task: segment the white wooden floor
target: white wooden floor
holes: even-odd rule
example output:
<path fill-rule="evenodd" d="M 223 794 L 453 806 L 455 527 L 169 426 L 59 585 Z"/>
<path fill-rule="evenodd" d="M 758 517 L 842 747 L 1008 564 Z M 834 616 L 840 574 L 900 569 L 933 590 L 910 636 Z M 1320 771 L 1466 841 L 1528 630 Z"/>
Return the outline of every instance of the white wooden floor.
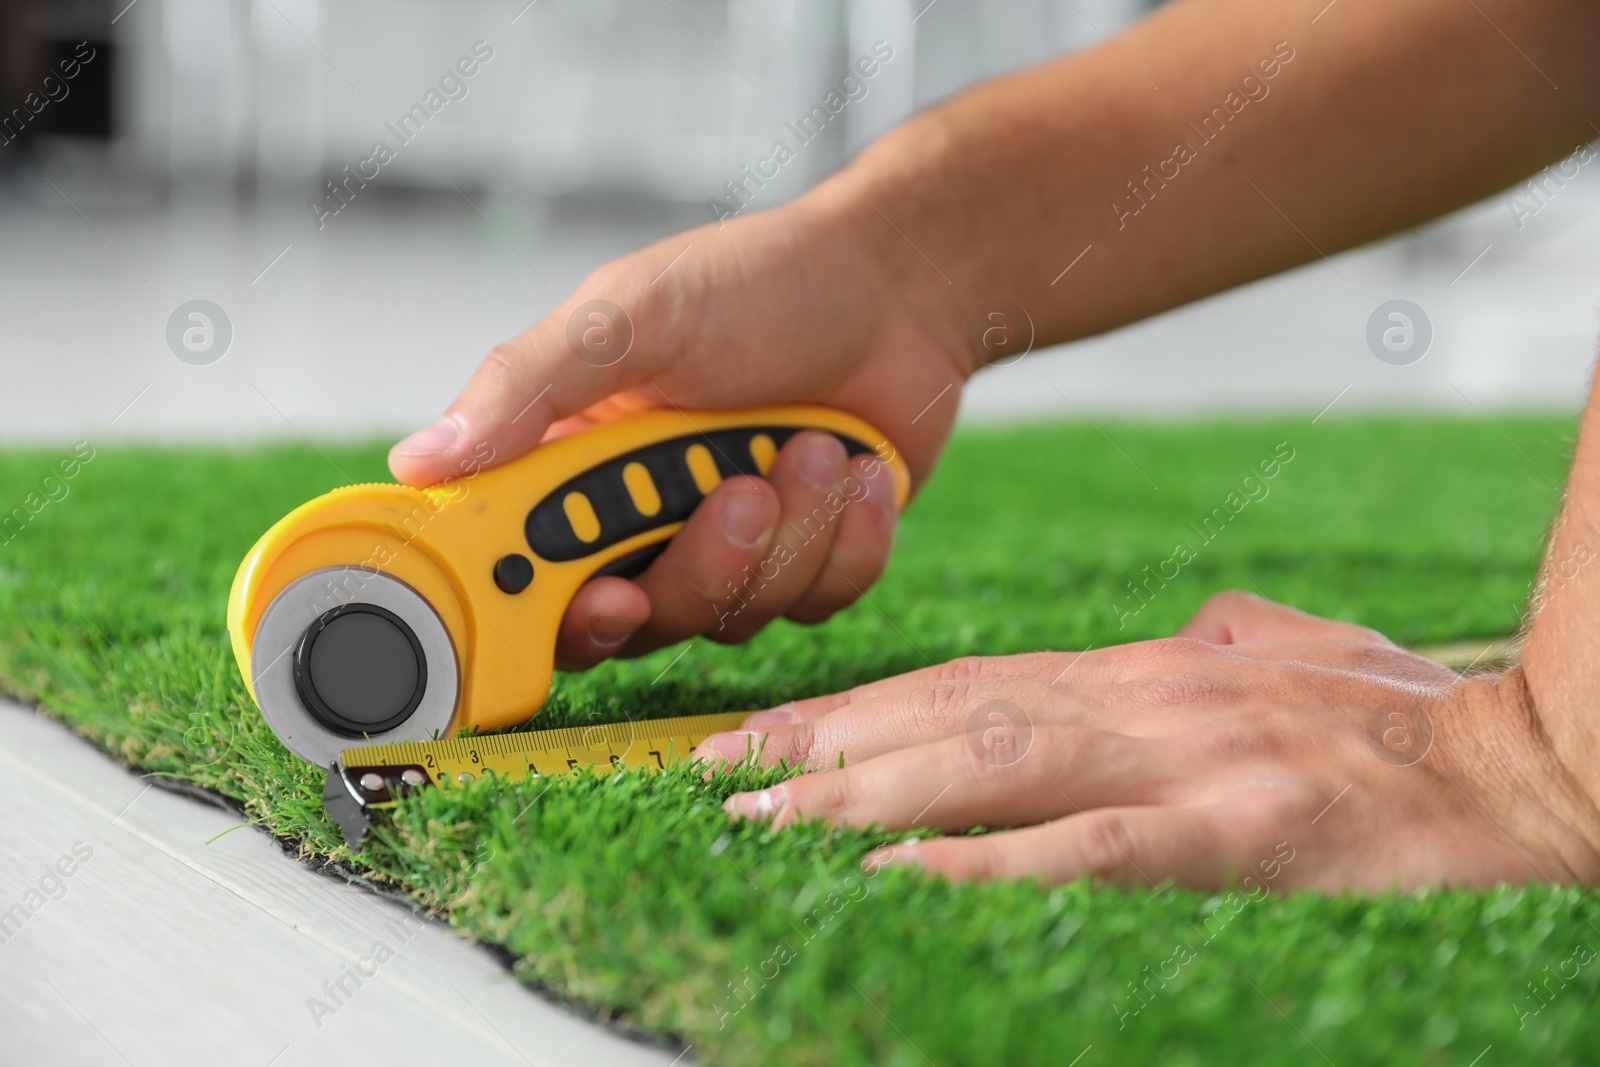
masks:
<path fill-rule="evenodd" d="M 678 1051 L 647 1047 L 574 1016 L 519 985 L 491 955 L 401 906 L 295 862 L 262 832 L 247 827 L 217 838 L 241 821 L 229 812 L 148 785 L 63 728 L 13 704 L 0 702 L 0 996 L 0 1063 L 29 1064 L 291 1067 L 295 1065 L 494 1064 L 670 1065 Z"/>

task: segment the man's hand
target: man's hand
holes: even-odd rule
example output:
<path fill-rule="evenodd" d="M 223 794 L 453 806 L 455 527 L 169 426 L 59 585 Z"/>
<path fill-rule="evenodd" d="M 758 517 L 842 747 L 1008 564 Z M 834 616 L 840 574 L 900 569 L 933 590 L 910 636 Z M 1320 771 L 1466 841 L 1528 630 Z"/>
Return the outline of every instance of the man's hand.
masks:
<path fill-rule="evenodd" d="M 461 460 L 491 451 L 496 463 L 511 460 L 545 439 L 644 407 L 731 408 L 802 402 L 828 404 L 858 414 L 884 432 L 910 465 L 915 485 L 929 475 L 954 419 L 961 384 L 979 361 L 966 349 L 964 333 L 903 305 L 875 255 L 858 239 L 871 207 L 857 198 L 821 191 L 787 208 L 676 236 L 601 267 L 558 309 L 521 336 L 492 350 L 443 420 L 394 446 L 389 465 L 401 481 L 421 487 L 457 473 Z M 559 639 L 558 666 L 586 667 L 608 656 L 641 654 L 701 633 L 720 641 L 742 641 L 777 616 L 817 623 L 848 604 L 877 579 L 887 561 L 897 517 L 893 474 L 864 456 L 852 462 L 830 434 L 799 433 L 780 451 L 768 479 L 732 478 L 712 492 L 660 558 L 635 582 L 606 577 L 587 583 L 566 612 Z M 868 484 L 819 535 L 798 533 L 804 520 L 850 477 Z M 773 554 L 786 561 L 755 598 L 739 605 L 733 591 Z"/>
<path fill-rule="evenodd" d="M 868 862 L 910 862 L 957 879 L 1037 877 L 1053 884 L 1087 875 L 1133 887 L 1172 881 L 1199 889 L 1232 885 L 1382 890 L 1438 884 L 1479 886 L 1535 880 L 1600 883 L 1600 817 L 1584 783 L 1544 729 L 1520 670 L 1468 678 L 1404 651 L 1372 630 L 1313 617 L 1245 594 L 1215 596 L 1174 638 L 1080 653 L 1046 653 L 962 660 L 752 715 L 744 732 L 713 736 L 697 754 L 736 761 L 757 748 L 764 764 L 797 763 L 812 771 L 764 791 L 734 795 L 725 806 L 732 815 L 786 822 L 808 816 L 856 826 L 1016 829 L 901 845 L 869 857 Z"/>
<path fill-rule="evenodd" d="M 951 424 L 962 382 L 986 356 L 1015 354 L 968 338 L 998 304 L 1019 310 L 1036 347 L 1087 336 L 1412 224 L 1480 198 L 1590 139 L 1600 76 L 1591 56 L 1600 37 L 1600 7 L 1555 0 L 1342 5 L 1327 16 L 1272 0 L 1168 4 L 1111 43 L 979 87 L 914 117 L 793 205 L 670 238 L 600 268 L 558 310 L 517 339 L 495 348 L 443 420 L 396 446 L 389 460 L 398 479 L 419 486 L 457 474 L 492 449 L 493 463 L 515 459 L 549 435 L 642 406 L 731 408 L 807 401 L 834 404 L 874 422 L 909 461 L 915 485 L 927 478 Z M 738 641 L 779 615 L 816 622 L 848 603 L 882 570 L 892 535 L 891 492 L 848 510 L 725 626 L 733 586 L 783 544 L 788 524 L 848 474 L 841 453 L 818 435 L 796 436 L 767 483 L 734 478 L 717 491 L 637 584 L 609 577 L 588 584 L 567 610 L 557 655 L 564 668 L 646 651 L 697 634 Z M 1415 63 L 1418 40 L 1452 64 Z M 1223 149 L 1195 122 L 1227 123 Z"/>

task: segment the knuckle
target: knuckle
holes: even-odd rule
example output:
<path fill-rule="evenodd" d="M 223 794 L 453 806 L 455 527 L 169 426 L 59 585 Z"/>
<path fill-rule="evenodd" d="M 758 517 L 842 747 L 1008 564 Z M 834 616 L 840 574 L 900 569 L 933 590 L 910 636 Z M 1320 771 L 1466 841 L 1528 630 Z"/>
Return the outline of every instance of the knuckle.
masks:
<path fill-rule="evenodd" d="M 851 768 L 827 773 L 821 773 L 803 777 L 800 781 L 806 781 L 812 794 L 804 808 L 808 815 L 824 815 L 838 817 L 854 810 L 860 791 L 856 773 Z"/>
<path fill-rule="evenodd" d="M 973 681 L 985 676 L 985 661 L 983 657 L 969 655 L 956 658 L 940 665 L 936 673 L 937 679 L 943 682 L 960 683 Z"/>
<path fill-rule="evenodd" d="M 1138 835 L 1126 817 L 1118 813 L 1108 812 L 1090 816 L 1087 820 L 1089 824 L 1081 839 L 1080 850 L 1084 870 L 1097 880 L 1110 881 L 1133 865 L 1137 865 L 1141 848 Z"/>
<path fill-rule="evenodd" d="M 1196 638 L 1188 637 L 1168 637 L 1147 642 L 1151 656 L 1158 659 L 1177 659 L 1190 658 L 1208 655 L 1216 651 L 1216 646 Z"/>
<path fill-rule="evenodd" d="M 1201 613 L 1231 614 L 1241 608 L 1254 605 L 1260 602 L 1259 598 L 1238 590 L 1225 590 L 1213 594 L 1207 598 L 1200 608 Z"/>
<path fill-rule="evenodd" d="M 776 725 L 756 730 L 752 739 L 753 749 L 759 754 L 762 765 L 774 765 L 780 763 L 795 764 L 796 760 L 793 754 L 795 749 L 795 734 L 801 727 L 800 723 L 792 726 Z"/>
<path fill-rule="evenodd" d="M 505 342 L 491 348 L 482 359 L 478 373 L 479 377 L 492 386 L 506 386 L 515 382 L 522 359 L 520 351 L 513 342 Z"/>
<path fill-rule="evenodd" d="M 639 268 L 635 265 L 633 255 L 605 261 L 592 269 L 580 285 L 579 292 L 587 297 L 616 297 L 629 289 Z"/>
<path fill-rule="evenodd" d="M 789 728 L 786 757 L 791 765 L 810 765 L 813 750 L 817 748 L 817 731 L 814 724 L 809 722 L 800 722 Z"/>
<path fill-rule="evenodd" d="M 970 680 L 940 678 L 930 687 L 926 704 L 913 710 L 913 715 L 933 725 L 945 725 L 955 723 L 961 719 L 973 687 Z"/>

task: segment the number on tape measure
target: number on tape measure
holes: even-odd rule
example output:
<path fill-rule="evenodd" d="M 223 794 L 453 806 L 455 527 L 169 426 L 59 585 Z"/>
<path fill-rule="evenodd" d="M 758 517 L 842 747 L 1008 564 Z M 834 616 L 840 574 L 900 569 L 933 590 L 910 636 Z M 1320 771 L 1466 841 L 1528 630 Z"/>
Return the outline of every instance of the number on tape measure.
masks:
<path fill-rule="evenodd" d="M 335 819 L 351 848 L 358 848 L 369 827 L 366 814 L 374 808 L 392 806 L 400 795 L 415 789 L 451 783 L 466 783 L 491 775 L 514 781 L 532 777 L 575 773 L 590 767 L 660 770 L 688 759 L 697 745 L 711 734 L 738 728 L 748 712 L 726 713 L 431 741 L 346 748 L 330 770 L 323 794 L 326 810 Z"/>

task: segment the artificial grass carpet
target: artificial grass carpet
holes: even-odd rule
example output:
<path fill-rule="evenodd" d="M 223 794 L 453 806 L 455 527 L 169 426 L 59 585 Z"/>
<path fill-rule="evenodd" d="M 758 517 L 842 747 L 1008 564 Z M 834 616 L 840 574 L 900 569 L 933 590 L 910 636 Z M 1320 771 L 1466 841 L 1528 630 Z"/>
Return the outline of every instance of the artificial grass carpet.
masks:
<path fill-rule="evenodd" d="M 708 782 L 688 774 L 594 776 L 430 790 L 405 803 L 352 866 L 394 884 L 465 932 L 508 949 L 519 975 L 626 1023 L 688 1042 L 702 1063 L 989 1064 L 1304 1062 L 1467 1064 L 1492 1044 L 1491 1062 L 1592 1063 L 1600 1046 L 1600 966 L 1583 965 L 1600 945 L 1600 905 L 1592 892 L 1544 887 L 1353 898 L 1275 892 L 1259 902 L 1221 894 L 1025 884 L 954 885 L 891 867 L 868 879 L 858 859 L 891 835 L 801 825 L 775 833 L 725 818 L 722 797 L 772 772 L 745 772 Z M 1174 427 L 1060 425 L 957 433 L 940 472 L 905 517 L 891 571 L 863 602 L 818 629 L 778 624 L 741 649 L 701 643 L 559 679 L 539 726 L 760 707 L 968 654 L 1092 646 L 1171 633 L 1211 591 L 1238 587 L 1375 627 L 1409 643 L 1514 632 L 1571 449 L 1569 420 L 1504 419 L 1206 424 Z M 222 629 L 232 571 L 260 531 L 292 507 L 337 483 L 384 478 L 381 446 L 228 450 L 100 448 L 66 480 L 57 466 L 73 449 L 0 453 L 0 509 L 23 505 L 28 520 L 0 533 L 0 686 L 47 709 L 130 765 L 219 791 L 309 855 L 346 856 L 320 805 L 321 773 L 291 758 L 262 724 L 239 679 Z"/>

